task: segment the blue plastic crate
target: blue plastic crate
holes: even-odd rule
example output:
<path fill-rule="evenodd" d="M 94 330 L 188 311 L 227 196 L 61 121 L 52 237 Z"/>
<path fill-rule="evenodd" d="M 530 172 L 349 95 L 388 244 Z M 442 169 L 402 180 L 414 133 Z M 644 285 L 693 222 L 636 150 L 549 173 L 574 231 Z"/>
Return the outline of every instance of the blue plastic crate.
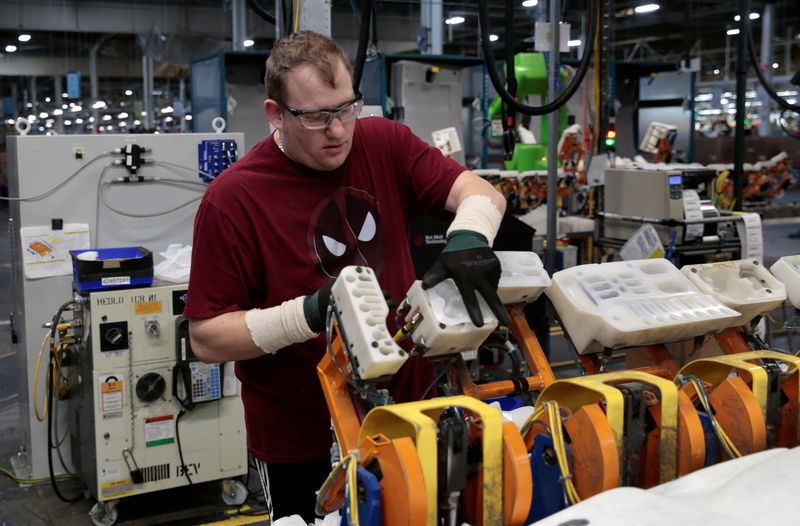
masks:
<path fill-rule="evenodd" d="M 92 291 L 131 287 L 149 286 L 153 280 L 153 257 L 150 251 L 142 247 L 119 247 L 89 250 L 80 250 L 70 251 L 73 264 L 73 287 L 77 292 L 82 293 Z M 79 254 L 95 252 L 97 256 L 91 260 L 79 259 Z"/>

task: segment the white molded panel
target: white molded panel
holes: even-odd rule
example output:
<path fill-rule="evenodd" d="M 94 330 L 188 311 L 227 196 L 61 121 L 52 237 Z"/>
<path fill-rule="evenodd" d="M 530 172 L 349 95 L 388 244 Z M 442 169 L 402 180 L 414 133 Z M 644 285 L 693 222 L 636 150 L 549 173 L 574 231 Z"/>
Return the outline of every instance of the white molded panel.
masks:
<path fill-rule="evenodd" d="M 676 341 L 723 330 L 728 327 L 732 319 L 739 317 L 739 313 L 727 307 L 712 297 L 702 293 L 666 258 L 582 265 L 556 272 L 552 278 L 552 284 L 546 291 L 578 352 L 582 354 L 601 351 L 603 347 L 618 348 Z"/>
<path fill-rule="evenodd" d="M 758 260 L 750 259 L 683 266 L 681 270 L 699 290 L 714 297 L 727 306 L 739 312 L 742 316 L 731 321 L 730 326 L 743 326 L 760 314 L 771 311 L 782 304 L 786 299 L 786 287 L 767 270 Z"/>
<path fill-rule="evenodd" d="M 551 281 L 538 255 L 533 252 L 497 251 L 495 253 L 501 264 L 502 271 L 498 289 L 498 295 L 501 301 L 505 304 L 525 303 L 535 301 L 546 288 L 550 286 Z"/>
<path fill-rule="evenodd" d="M 416 344 L 422 341 L 428 349 L 424 355 L 429 357 L 452 354 L 476 349 L 495 328 L 499 322 L 480 295 L 478 299 L 485 325 L 479 328 L 471 322 L 462 298 L 452 279 L 447 279 L 427 290 L 422 289 L 422 282 L 418 280 L 413 283 L 406 296 L 411 309 L 405 320 L 412 320 L 418 313 L 421 319 L 414 327 L 411 337 Z"/>
<path fill-rule="evenodd" d="M 373 270 L 369 267 L 355 266 L 347 266 L 341 272 L 331 289 L 340 321 L 340 330 L 344 335 L 358 375 L 361 379 L 370 379 L 393 374 L 400 368 L 408 357 L 407 353 L 394 342 L 386 326 L 386 320 L 389 310 Z"/>
<path fill-rule="evenodd" d="M 786 293 L 789 300 L 796 309 L 800 309 L 800 255 L 792 255 L 782 257 L 770 267 L 770 270 L 775 277 L 785 285 Z"/>
<path fill-rule="evenodd" d="M 418 313 L 420 317 L 411 335 L 415 343 L 423 342 L 428 349 L 425 356 L 438 356 L 473 350 L 477 348 L 495 328 L 498 324 L 497 318 L 479 294 L 478 299 L 485 324 L 480 328 L 472 324 L 461 296 L 452 279 L 448 279 L 427 290 L 422 289 L 421 281 L 414 282 L 406 295 L 411 309 L 405 320 L 412 320 Z M 535 301 L 550 284 L 550 280 L 539 257 L 534 252 L 514 251 L 499 251 L 495 253 L 500 261 L 502 272 L 497 292 L 500 299 L 505 305 Z"/>

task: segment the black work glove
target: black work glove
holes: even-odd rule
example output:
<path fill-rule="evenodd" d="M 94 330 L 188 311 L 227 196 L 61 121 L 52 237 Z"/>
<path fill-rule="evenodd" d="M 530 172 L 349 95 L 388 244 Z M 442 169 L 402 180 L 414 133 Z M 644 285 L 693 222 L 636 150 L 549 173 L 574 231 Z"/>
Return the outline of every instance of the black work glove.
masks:
<path fill-rule="evenodd" d="M 327 310 L 331 296 L 331 289 L 336 279 L 331 278 L 328 282 L 315 292 L 304 299 L 303 304 L 303 309 L 306 320 L 310 329 L 316 333 L 322 332 L 325 328 L 325 322 Z"/>
<path fill-rule="evenodd" d="M 508 325 L 512 322 L 507 311 L 497 295 L 497 289 L 501 273 L 500 263 L 483 235 L 469 230 L 455 230 L 448 235 L 447 244 L 429 270 L 423 276 L 422 285 L 424 289 L 431 288 L 448 277 L 453 279 L 461 295 L 472 323 L 478 327 L 483 327 L 483 318 L 477 298 L 476 292 L 480 293 L 501 324 Z"/>

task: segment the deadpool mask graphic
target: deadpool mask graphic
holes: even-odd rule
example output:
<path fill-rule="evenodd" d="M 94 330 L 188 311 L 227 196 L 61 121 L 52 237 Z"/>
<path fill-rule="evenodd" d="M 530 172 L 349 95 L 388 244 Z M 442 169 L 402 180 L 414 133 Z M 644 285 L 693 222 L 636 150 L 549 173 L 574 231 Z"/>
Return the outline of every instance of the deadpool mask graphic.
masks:
<path fill-rule="evenodd" d="M 317 264 L 322 277 L 336 277 L 343 268 L 350 265 L 358 265 L 369 266 L 378 276 L 382 275 L 384 240 L 376 199 L 367 192 L 353 188 L 341 188 L 319 203 L 312 214 L 307 232 L 307 243 L 310 256 Z"/>

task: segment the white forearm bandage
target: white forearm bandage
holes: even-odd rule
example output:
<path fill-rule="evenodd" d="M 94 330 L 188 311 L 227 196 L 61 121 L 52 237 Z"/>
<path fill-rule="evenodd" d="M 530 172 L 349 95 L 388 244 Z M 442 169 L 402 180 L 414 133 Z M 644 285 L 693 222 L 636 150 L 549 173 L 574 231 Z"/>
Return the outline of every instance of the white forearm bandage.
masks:
<path fill-rule="evenodd" d="M 316 336 L 309 327 L 304 314 L 303 307 L 304 295 L 294 299 L 286 301 L 280 305 L 265 309 L 251 309 L 245 313 L 245 322 L 254 343 L 263 351 L 268 354 L 273 354 L 279 350 L 292 344 L 306 341 Z"/>
<path fill-rule="evenodd" d="M 447 231 L 448 236 L 451 232 L 458 230 L 469 230 L 480 233 L 487 238 L 489 246 L 492 245 L 502 220 L 502 214 L 489 196 L 476 194 L 466 197 L 460 204 L 457 209 L 455 217 Z"/>

